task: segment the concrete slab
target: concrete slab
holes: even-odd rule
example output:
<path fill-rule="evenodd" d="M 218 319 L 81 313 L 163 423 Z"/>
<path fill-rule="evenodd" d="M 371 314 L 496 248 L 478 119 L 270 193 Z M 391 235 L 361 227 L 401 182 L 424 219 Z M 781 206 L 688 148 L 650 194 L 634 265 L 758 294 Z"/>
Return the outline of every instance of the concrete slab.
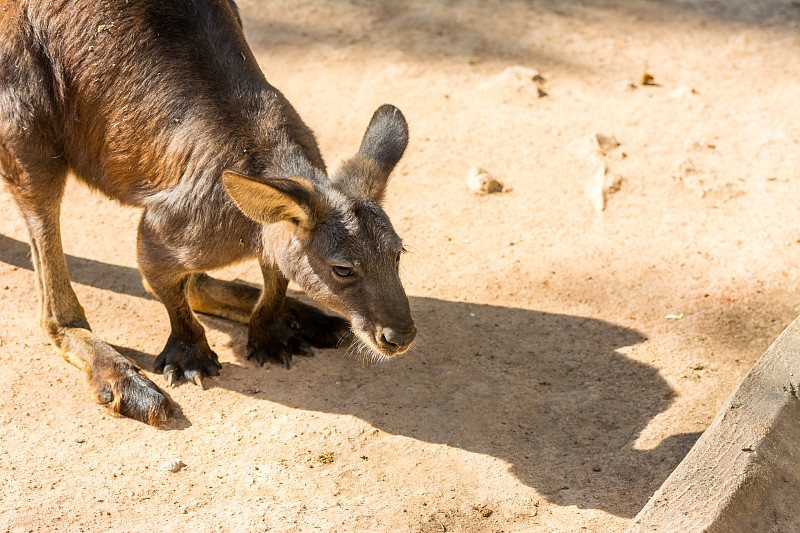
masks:
<path fill-rule="evenodd" d="M 658 532 L 706 532 L 711 533 L 794 532 L 800 530 L 800 322 L 799 316 L 779 337 L 748 373 L 720 410 L 714 420 L 687 455 L 628 527 L 627 533 Z"/>

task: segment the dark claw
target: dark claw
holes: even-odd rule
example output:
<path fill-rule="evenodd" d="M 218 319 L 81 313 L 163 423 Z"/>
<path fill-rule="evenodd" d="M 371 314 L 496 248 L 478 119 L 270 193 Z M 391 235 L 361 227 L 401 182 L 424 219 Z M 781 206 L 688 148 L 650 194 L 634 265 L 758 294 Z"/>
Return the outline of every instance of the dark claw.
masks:
<path fill-rule="evenodd" d="M 203 362 L 203 370 L 206 376 L 220 376 L 219 370 L 222 366 L 216 361 L 212 361 L 210 362 Z"/>
<path fill-rule="evenodd" d="M 280 351 L 280 356 L 284 365 L 287 370 L 291 369 L 292 354 L 288 352 L 284 351 Z"/>
<path fill-rule="evenodd" d="M 174 387 L 178 377 L 177 367 L 171 364 L 164 366 L 163 373 L 168 387 Z"/>
<path fill-rule="evenodd" d="M 162 407 L 160 410 L 160 415 L 159 417 L 161 422 L 166 422 L 168 419 L 168 415 L 165 409 Z"/>
<path fill-rule="evenodd" d="M 304 340 L 300 339 L 296 344 L 293 351 L 295 353 L 302 356 L 310 357 L 315 355 L 313 349 L 309 343 Z"/>
<path fill-rule="evenodd" d="M 218 376 L 221 366 L 216 355 L 205 342 L 185 342 L 171 335 L 163 351 L 156 359 L 154 365 L 156 371 L 161 371 L 169 387 L 175 387 L 182 377 L 202 388 L 202 381 L 203 377 Z"/>
<path fill-rule="evenodd" d="M 200 371 L 196 370 L 185 370 L 184 374 L 188 382 L 192 382 L 202 390 L 204 390 L 204 386 L 202 380 L 202 375 Z"/>

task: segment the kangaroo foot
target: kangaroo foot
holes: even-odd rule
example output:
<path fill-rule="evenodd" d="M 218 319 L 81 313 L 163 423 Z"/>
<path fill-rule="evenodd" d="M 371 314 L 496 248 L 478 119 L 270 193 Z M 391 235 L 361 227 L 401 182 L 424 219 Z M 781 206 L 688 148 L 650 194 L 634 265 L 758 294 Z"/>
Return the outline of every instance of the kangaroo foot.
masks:
<path fill-rule="evenodd" d="M 258 288 L 236 282 L 219 280 L 204 274 L 196 274 L 189 280 L 187 292 L 191 308 L 196 311 L 226 318 L 247 324 L 261 292 Z M 299 330 L 302 338 L 312 346 L 319 348 L 331 348 L 348 345 L 352 339 L 349 322 L 341 317 L 329 315 L 314 307 L 294 298 L 287 297 L 284 305 L 285 313 L 294 320 L 293 329 Z"/>
<path fill-rule="evenodd" d="M 168 399 L 156 385 L 141 374 L 131 365 L 126 368 L 116 364 L 114 370 L 101 377 L 93 376 L 90 383 L 96 401 L 107 406 L 113 412 L 153 425 L 166 421 L 172 415 L 172 407 Z"/>
<path fill-rule="evenodd" d="M 349 345 L 352 340 L 352 335 L 349 322 L 344 318 L 327 314 L 314 307 L 294 298 L 287 297 L 284 303 L 286 314 L 290 317 L 292 328 L 298 331 L 301 338 L 309 344 L 317 348 L 334 348 Z"/>
<path fill-rule="evenodd" d="M 168 386 L 172 387 L 182 376 L 202 389 L 204 388 L 202 380 L 204 377 L 219 376 L 219 370 L 221 366 L 216 355 L 205 342 L 199 343 L 188 343 L 171 335 L 164 349 L 155 360 L 154 367 L 155 371 L 163 374 Z"/>
<path fill-rule="evenodd" d="M 348 321 L 340 317 L 328 315 L 314 307 L 292 298 L 286 298 L 284 308 L 284 315 L 277 321 L 264 325 L 251 324 L 247 347 L 247 360 L 254 358 L 262 365 L 268 361 L 284 365 L 287 369 L 291 368 L 293 355 L 314 356 L 312 346 L 318 348 L 331 348 L 349 344 L 351 337 Z"/>
<path fill-rule="evenodd" d="M 257 329 L 251 329 L 247 345 L 247 360 L 255 358 L 262 367 L 267 361 L 275 362 L 290 370 L 293 355 L 313 356 L 314 352 L 310 344 L 304 339 L 299 330 L 300 324 L 293 318 L 287 315 L 283 319 Z"/>
<path fill-rule="evenodd" d="M 167 420 L 172 415 L 172 405 L 166 395 L 151 381 L 139 373 L 138 369 L 112 347 L 84 328 L 66 328 L 61 331 L 56 341 L 65 358 L 86 373 L 91 394 L 97 402 L 108 407 L 112 412 L 154 425 Z"/>

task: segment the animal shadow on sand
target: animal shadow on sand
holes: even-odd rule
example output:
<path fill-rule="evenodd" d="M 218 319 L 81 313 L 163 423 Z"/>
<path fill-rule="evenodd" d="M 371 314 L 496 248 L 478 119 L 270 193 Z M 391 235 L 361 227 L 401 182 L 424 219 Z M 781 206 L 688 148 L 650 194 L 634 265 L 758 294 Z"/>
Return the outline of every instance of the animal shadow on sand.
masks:
<path fill-rule="evenodd" d="M 223 319 L 201 316 L 205 327 L 224 331 L 238 360 L 235 364 L 225 364 L 220 377 L 208 381 L 208 385 L 303 410 L 355 416 L 386 432 L 500 458 L 521 482 L 536 489 L 554 504 L 600 509 L 621 517 L 633 517 L 688 451 L 700 433 L 672 435 L 650 450 L 634 447 L 637 436 L 655 416 L 668 408 L 676 395 L 655 368 L 624 356 L 616 349 L 644 342 L 647 338 L 637 331 L 596 319 L 488 305 L 411 296 L 412 311 L 420 331 L 419 340 L 411 352 L 382 364 L 369 365 L 341 356 L 342 351 L 323 351 L 313 358 L 295 358 L 295 366 L 288 371 L 274 364 L 269 372 L 253 371 L 258 365 L 244 358 L 247 327 Z M 137 297 L 151 297 L 142 289 L 137 269 L 67 256 L 72 281 Z M 31 270 L 27 244 L 0 235 L 0 261 Z M 121 351 L 145 369 L 151 369 L 155 355 L 139 352 L 134 347 L 121 347 Z M 179 421 L 176 429 L 191 425 Z"/>

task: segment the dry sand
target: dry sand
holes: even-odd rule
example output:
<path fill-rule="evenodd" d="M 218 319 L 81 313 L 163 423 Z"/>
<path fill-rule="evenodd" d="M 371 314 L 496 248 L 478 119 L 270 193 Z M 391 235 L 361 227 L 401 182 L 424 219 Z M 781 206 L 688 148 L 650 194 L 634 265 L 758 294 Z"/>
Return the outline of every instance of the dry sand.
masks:
<path fill-rule="evenodd" d="M 411 144 L 391 183 L 386 208 L 411 250 L 401 269 L 421 336 L 414 351 L 382 365 L 366 365 L 335 350 L 300 359 L 292 370 L 245 361 L 246 327 L 219 319 L 200 317 L 224 367 L 205 392 L 186 383 L 168 392 L 180 408 L 176 419 L 161 430 L 112 415 L 86 397 L 80 372 L 61 359 L 38 327 L 36 295 L 24 226 L 7 193 L 0 200 L 0 531 L 204 531 L 621 532 L 689 449 L 741 377 L 798 312 L 800 265 L 800 69 L 800 8 L 796 1 L 600 1 L 378 2 L 241 0 L 246 33 L 267 78 L 284 92 L 316 132 L 330 167 L 354 151 L 373 110 L 386 101 L 401 107 L 411 126 Z M 122 208 L 72 182 L 64 202 L 62 231 L 74 287 L 96 332 L 146 369 L 156 384 L 164 381 L 148 371 L 169 334 L 165 309 L 142 289 L 135 263 L 136 209 Z M 618 184 L 600 215 L 583 189 L 601 162 Z M 467 190 L 466 177 L 472 166 L 481 166 L 512 190 L 482 197 Z M 569 143 L 596 132 L 614 136 L 621 146 L 591 157 L 575 156 Z M 514 65 L 537 70 L 541 77 L 526 87 L 501 74 Z M 258 267 L 248 262 L 216 274 L 258 282 Z M 172 458 L 187 464 L 177 473 L 161 468 Z M 656 85 L 641 84 L 647 72 Z"/>

